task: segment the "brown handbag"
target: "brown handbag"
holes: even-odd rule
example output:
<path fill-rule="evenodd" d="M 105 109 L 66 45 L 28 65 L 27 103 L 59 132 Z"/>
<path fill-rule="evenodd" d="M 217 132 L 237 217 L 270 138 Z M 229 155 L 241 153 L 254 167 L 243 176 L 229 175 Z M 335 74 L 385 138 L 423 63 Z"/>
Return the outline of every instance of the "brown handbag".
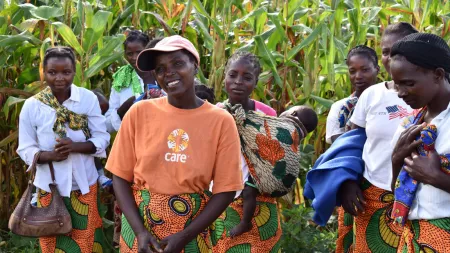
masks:
<path fill-rule="evenodd" d="M 22 236 L 33 237 L 41 237 L 63 235 L 68 234 L 72 229 L 72 224 L 70 215 L 56 186 L 53 163 L 49 162 L 50 171 L 53 183 L 49 184 L 52 196 L 51 204 L 47 207 L 41 207 L 39 208 L 31 205 L 32 195 L 34 187 L 33 182 L 35 177 L 37 161 L 38 161 L 41 154 L 40 150 L 35 156 L 31 168 L 31 174 L 27 189 L 20 200 L 9 220 L 8 226 L 12 233 Z"/>

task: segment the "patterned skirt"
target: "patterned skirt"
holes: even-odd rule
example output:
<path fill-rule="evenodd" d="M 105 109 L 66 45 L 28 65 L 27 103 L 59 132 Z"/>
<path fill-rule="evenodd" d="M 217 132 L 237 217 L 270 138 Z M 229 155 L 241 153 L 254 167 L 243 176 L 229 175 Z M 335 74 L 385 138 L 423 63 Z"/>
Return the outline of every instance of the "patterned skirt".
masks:
<path fill-rule="evenodd" d="M 396 253 L 399 245 L 401 233 L 403 229 L 398 225 L 394 223 L 390 216 L 392 209 L 394 198 L 394 196 L 392 192 L 376 187 L 368 182 L 367 180 L 363 179 L 361 186 L 366 203 L 365 207 L 365 213 L 354 217 L 355 223 L 355 237 L 354 252 L 361 253 L 361 252 L 368 253 L 372 252 L 375 253 L 381 252 L 386 253 Z"/>
<path fill-rule="evenodd" d="M 143 218 L 145 227 L 159 240 L 183 230 L 199 215 L 206 205 L 209 197 L 203 193 L 199 193 L 175 195 L 167 195 L 152 193 L 143 188 L 133 185 L 133 194 L 140 214 Z M 138 253 L 137 243 L 137 239 L 130 225 L 124 215 L 122 215 L 122 220 L 120 244 L 120 253 Z M 208 229 L 198 235 L 196 239 L 187 244 L 182 252 L 195 253 L 211 252 L 212 248 L 211 239 Z"/>
<path fill-rule="evenodd" d="M 214 253 L 269 253 L 281 253 L 280 238 L 282 234 L 279 216 L 277 212 L 277 204 L 275 198 L 264 196 L 258 196 L 255 214 L 252 220 L 252 230 L 234 238 L 229 237 L 229 231 L 240 223 L 243 213 L 243 201 L 242 197 L 237 198 L 216 221 L 211 227 L 211 234 Z"/>
<path fill-rule="evenodd" d="M 450 252 L 450 218 L 440 218 L 442 219 L 424 220 L 416 220 L 410 221 L 406 224 L 398 249 L 397 253 L 417 253 L 421 252 L 428 253 L 445 253 Z"/>
<path fill-rule="evenodd" d="M 353 227 L 354 220 L 352 215 L 344 211 L 343 207 L 339 207 L 338 210 L 338 237 L 336 243 L 336 248 L 335 253 L 346 253 L 353 252 L 353 239 L 354 235 L 353 231 L 354 225 Z"/>
<path fill-rule="evenodd" d="M 90 186 L 90 192 L 84 195 L 78 190 L 71 192 L 70 197 L 64 197 L 63 199 L 72 219 L 72 225 L 73 229 L 71 233 L 65 236 L 47 237 L 43 237 L 39 238 L 39 241 L 42 253 L 64 252 L 69 253 L 80 253 L 103 252 L 103 243 L 102 220 L 99 214 L 98 207 L 98 189 L 97 184 Z M 38 207 L 47 207 L 51 202 L 51 195 L 52 194 L 39 189 L 38 196 Z"/>

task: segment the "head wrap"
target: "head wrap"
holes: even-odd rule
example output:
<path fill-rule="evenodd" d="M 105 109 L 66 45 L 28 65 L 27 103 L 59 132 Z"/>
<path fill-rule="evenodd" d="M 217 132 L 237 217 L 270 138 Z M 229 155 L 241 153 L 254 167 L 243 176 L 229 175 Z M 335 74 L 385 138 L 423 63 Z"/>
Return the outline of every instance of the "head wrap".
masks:
<path fill-rule="evenodd" d="M 422 33 L 415 33 L 407 36 L 394 44 L 391 50 L 391 57 L 398 55 L 402 55 L 411 63 L 420 67 L 433 70 L 439 68 L 443 68 L 446 73 L 450 73 L 450 48 L 444 39 L 434 34 Z"/>

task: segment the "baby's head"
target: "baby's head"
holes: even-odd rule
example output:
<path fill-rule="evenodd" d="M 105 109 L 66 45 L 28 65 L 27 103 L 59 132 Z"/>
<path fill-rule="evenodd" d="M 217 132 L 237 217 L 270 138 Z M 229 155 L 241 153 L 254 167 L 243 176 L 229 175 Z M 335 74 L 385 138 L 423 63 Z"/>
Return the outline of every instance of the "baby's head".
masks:
<path fill-rule="evenodd" d="M 311 108 L 307 106 L 293 106 L 288 110 L 284 112 L 279 116 L 281 117 L 285 117 L 292 116 L 298 119 L 302 124 L 305 128 L 308 133 L 309 133 L 315 130 L 318 124 L 318 118 L 316 112 Z"/>
<path fill-rule="evenodd" d="M 96 88 L 98 89 L 93 90 L 93 93 L 97 96 L 101 110 L 103 116 L 108 111 L 109 107 L 109 103 L 108 101 L 101 90 L 102 89 Z"/>

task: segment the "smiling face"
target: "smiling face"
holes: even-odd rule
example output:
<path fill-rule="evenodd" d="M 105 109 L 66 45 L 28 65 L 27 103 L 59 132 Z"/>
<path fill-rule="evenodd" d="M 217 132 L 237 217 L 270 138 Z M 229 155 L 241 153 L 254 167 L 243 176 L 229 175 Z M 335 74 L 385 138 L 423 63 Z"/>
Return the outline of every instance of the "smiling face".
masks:
<path fill-rule="evenodd" d="M 160 86 L 166 91 L 169 97 L 181 97 L 186 93 L 190 92 L 194 93 L 194 79 L 196 72 L 196 65 L 185 52 L 180 50 L 172 52 L 161 53 L 156 56 L 155 72 L 157 81 Z"/>
<path fill-rule="evenodd" d="M 245 100 L 249 99 L 249 98 L 255 87 L 258 79 L 257 75 L 256 77 L 254 66 L 247 60 L 243 59 L 239 59 L 235 61 L 228 67 L 225 78 L 225 87 L 229 97 L 230 102 L 233 104 L 239 103 L 243 104 Z"/>
<path fill-rule="evenodd" d="M 72 83 L 75 75 L 75 69 L 70 59 L 66 57 L 53 57 L 49 58 L 44 68 L 44 77 L 47 84 L 51 89 L 53 93 L 59 93 L 64 92 L 70 89 Z"/>
<path fill-rule="evenodd" d="M 393 34 L 389 34 L 391 35 L 386 35 L 382 37 L 381 46 L 382 52 L 382 56 L 381 60 L 383 65 L 390 76 L 390 63 L 389 65 L 390 59 L 390 55 L 392 46 L 399 40 L 403 38 L 404 37 L 399 35 Z"/>
<path fill-rule="evenodd" d="M 133 66 L 133 68 L 137 70 L 136 63 L 139 53 L 145 49 L 145 46 L 141 41 L 137 40 L 136 41 L 130 42 L 127 43 L 125 50 L 125 57 L 129 64 Z"/>
<path fill-rule="evenodd" d="M 390 63 L 391 74 L 396 86 L 398 90 L 398 96 L 404 100 L 412 109 L 419 109 L 430 103 L 437 95 L 439 91 L 439 85 L 437 84 L 439 80 L 443 80 L 445 73 L 442 69 L 432 70 L 423 69 L 407 61 L 405 57 L 398 55 L 391 58 Z"/>
<path fill-rule="evenodd" d="M 351 84 L 355 87 L 355 91 L 360 94 L 366 89 L 372 85 L 376 83 L 378 73 L 379 69 L 378 66 L 374 66 L 373 62 L 365 56 L 357 54 L 355 54 L 348 59 L 347 63 L 348 65 Z"/>

